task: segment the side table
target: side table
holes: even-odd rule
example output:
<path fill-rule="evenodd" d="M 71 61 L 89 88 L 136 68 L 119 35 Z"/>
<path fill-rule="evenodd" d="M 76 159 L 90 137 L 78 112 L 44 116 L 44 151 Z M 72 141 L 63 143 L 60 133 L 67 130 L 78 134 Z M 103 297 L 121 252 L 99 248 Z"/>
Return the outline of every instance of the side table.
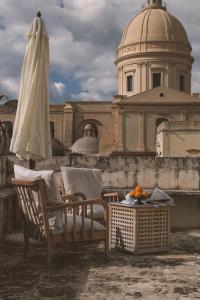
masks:
<path fill-rule="evenodd" d="M 168 251 L 169 249 L 170 223 L 170 206 L 164 206 L 156 207 L 153 205 L 139 205 L 132 207 L 118 203 L 109 203 L 109 245 L 110 249 L 115 249 L 130 252 L 137 255 L 140 254 Z"/>

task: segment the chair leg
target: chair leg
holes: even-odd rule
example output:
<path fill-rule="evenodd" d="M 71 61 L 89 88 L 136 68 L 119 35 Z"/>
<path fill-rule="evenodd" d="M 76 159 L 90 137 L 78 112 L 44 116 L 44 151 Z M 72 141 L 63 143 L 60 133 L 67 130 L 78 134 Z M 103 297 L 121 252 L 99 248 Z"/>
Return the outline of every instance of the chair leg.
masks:
<path fill-rule="evenodd" d="M 108 262 L 109 260 L 109 240 L 107 239 L 106 238 L 104 244 L 105 242 L 105 262 Z"/>
<path fill-rule="evenodd" d="M 47 241 L 47 268 L 49 269 L 51 265 L 53 254 L 53 249 L 51 241 Z"/>
<path fill-rule="evenodd" d="M 29 234 L 27 230 L 25 228 L 24 233 L 24 249 L 23 256 L 24 260 L 26 258 L 30 248 Z"/>

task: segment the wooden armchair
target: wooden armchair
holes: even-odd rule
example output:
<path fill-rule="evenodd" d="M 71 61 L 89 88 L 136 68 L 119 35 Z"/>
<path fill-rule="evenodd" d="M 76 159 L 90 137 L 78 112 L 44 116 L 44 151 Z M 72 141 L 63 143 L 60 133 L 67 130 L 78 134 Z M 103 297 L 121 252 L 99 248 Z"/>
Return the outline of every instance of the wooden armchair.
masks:
<path fill-rule="evenodd" d="M 27 255 L 29 248 L 29 238 L 32 238 L 46 242 L 48 255 L 47 258 L 47 265 L 50 266 L 53 254 L 53 245 L 62 244 L 72 241 L 93 241 L 95 240 L 104 241 L 105 245 L 105 258 L 107 261 L 109 248 L 108 241 L 108 207 L 105 201 L 97 199 L 74 202 L 70 201 L 65 203 L 59 202 L 47 202 L 47 198 L 45 186 L 45 181 L 42 179 L 32 181 L 12 179 L 12 184 L 14 184 L 16 188 L 19 206 L 23 220 L 24 242 L 24 256 Z M 103 225 L 94 220 L 93 215 L 93 205 L 103 205 L 105 212 L 105 224 Z M 90 207 L 90 217 L 87 216 L 88 207 Z M 52 226 L 52 220 L 54 221 L 54 225 Z"/>

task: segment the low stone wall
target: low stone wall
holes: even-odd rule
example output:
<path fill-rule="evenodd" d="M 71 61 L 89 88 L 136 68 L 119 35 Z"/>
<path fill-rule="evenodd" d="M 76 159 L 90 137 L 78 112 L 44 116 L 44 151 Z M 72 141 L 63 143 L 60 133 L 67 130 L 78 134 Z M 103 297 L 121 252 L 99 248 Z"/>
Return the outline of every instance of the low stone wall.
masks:
<path fill-rule="evenodd" d="M 62 165 L 68 166 L 92 168 L 99 168 L 103 170 L 102 175 L 104 186 L 105 188 L 124 189 L 131 189 L 135 184 L 139 184 L 148 189 L 152 189 L 158 185 L 161 189 L 170 190 L 192 190 L 196 191 L 200 190 L 200 158 L 161 158 L 140 156 L 136 157 L 132 156 L 109 156 L 107 157 L 74 155 L 70 155 L 65 157 L 56 157 L 49 161 L 40 162 L 36 164 L 36 169 L 54 169 L 55 171 L 59 171 Z"/>
<path fill-rule="evenodd" d="M 109 189 L 126 191 L 131 189 L 134 185 L 139 184 L 145 188 L 151 190 L 155 188 L 156 186 L 169 192 L 175 200 L 176 206 L 172 208 L 172 227 L 181 228 L 191 228 L 200 227 L 200 158 L 159 158 L 147 156 L 139 156 L 135 157 L 130 155 L 125 156 L 123 155 L 102 157 L 97 156 L 69 155 L 64 157 L 55 157 L 48 161 L 40 162 L 36 164 L 36 169 L 53 169 L 56 171 L 60 171 L 60 166 L 68 166 L 94 168 L 99 168 L 103 170 L 102 173 L 104 188 Z M 10 157 L 9 172 L 12 173 L 12 169 L 13 161 L 19 163 L 15 157 Z"/>

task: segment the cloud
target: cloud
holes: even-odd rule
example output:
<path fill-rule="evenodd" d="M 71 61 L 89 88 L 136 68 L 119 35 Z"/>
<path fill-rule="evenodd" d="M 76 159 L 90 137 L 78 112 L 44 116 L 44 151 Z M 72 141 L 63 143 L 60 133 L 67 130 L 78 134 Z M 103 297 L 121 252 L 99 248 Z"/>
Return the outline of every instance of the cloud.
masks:
<path fill-rule="evenodd" d="M 65 84 L 61 82 L 50 82 L 49 87 L 49 93 L 50 99 L 50 103 L 62 103 L 66 96 L 67 92 L 67 88 Z"/>
<path fill-rule="evenodd" d="M 15 78 L 10 78 L 6 77 L 8 78 L 2 79 L 4 78 L 0 79 L 0 88 L 1 92 L 3 89 L 3 93 L 2 91 L 1 94 L 10 95 L 8 94 L 16 95 L 18 94 L 18 90 L 19 84 Z"/>
<path fill-rule="evenodd" d="M 117 84 L 114 63 L 114 55 L 110 53 L 106 53 L 101 55 L 100 55 L 93 60 L 87 67 L 87 72 L 84 70 L 79 70 L 75 72 L 74 79 L 81 79 L 81 92 L 77 95 L 72 95 L 73 98 L 79 98 L 83 100 L 89 100 L 87 99 L 96 100 L 104 99 L 108 100 L 112 100 L 112 95 L 116 92 L 117 88 Z"/>
<path fill-rule="evenodd" d="M 72 2 L 72 15 L 76 18 L 78 18 L 84 21 L 89 20 L 91 20 L 91 18 L 95 18 L 99 13 L 100 15 L 102 11 L 106 6 L 106 0 L 100 0 L 102 1 L 96 0 L 83 0 L 85 1 L 79 0 L 75 0 L 73 1 Z M 62 3 L 65 5 L 66 0 Z"/>
<path fill-rule="evenodd" d="M 54 84 L 59 94 L 62 95 L 66 88 L 66 85 L 60 82 L 55 82 Z"/>
<path fill-rule="evenodd" d="M 33 0 L 26 1 L 22 0 L 0 0 L 0 90 L 0 94 L 5 94 L 12 98 L 18 98 L 19 84 L 22 64 L 26 43 L 26 34 L 34 17 L 39 8 L 45 21 L 50 39 L 50 101 L 56 103 L 64 102 L 66 99 L 83 100 L 91 99 L 96 100 L 103 99 L 108 100 L 112 99 L 113 94 L 117 94 L 117 86 L 116 71 L 114 63 L 116 52 L 115 52 L 121 38 L 122 30 L 129 22 L 141 9 L 142 1 L 136 0 Z M 193 66 L 192 87 L 194 92 L 200 91 L 200 58 L 199 22 L 200 0 L 192 0 L 192 5 L 190 0 L 167 0 L 168 11 L 179 19 L 186 29 L 188 36 L 193 48 L 193 54 L 195 61 Z"/>

